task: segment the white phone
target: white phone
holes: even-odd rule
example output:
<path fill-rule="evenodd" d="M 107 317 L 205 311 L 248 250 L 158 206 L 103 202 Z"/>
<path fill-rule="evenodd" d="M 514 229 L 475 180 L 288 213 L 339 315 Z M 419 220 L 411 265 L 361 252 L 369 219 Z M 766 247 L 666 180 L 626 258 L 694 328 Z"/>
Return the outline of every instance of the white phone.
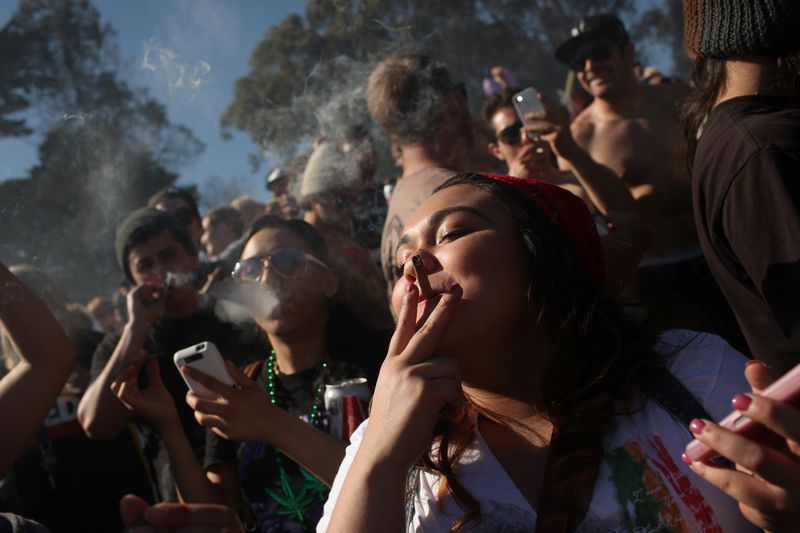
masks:
<path fill-rule="evenodd" d="M 209 341 L 182 349 L 175 353 L 173 359 L 178 370 L 187 365 L 207 374 L 226 385 L 234 386 L 235 382 L 228 372 L 223 359 L 215 345 Z M 215 399 L 217 395 L 197 381 L 188 377 L 181 372 L 181 375 L 189 388 L 196 396 L 207 399 Z"/>

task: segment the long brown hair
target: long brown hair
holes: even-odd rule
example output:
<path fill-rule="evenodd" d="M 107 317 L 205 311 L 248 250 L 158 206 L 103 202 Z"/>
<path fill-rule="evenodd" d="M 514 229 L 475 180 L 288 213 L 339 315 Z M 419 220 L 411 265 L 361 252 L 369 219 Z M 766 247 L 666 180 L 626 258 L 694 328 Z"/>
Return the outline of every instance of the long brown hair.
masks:
<path fill-rule="evenodd" d="M 518 222 L 520 242 L 527 253 L 531 281 L 528 290 L 528 302 L 539 317 L 536 326 L 544 328 L 552 342 L 552 354 L 541 377 L 541 396 L 544 413 L 555 427 L 537 517 L 537 531 L 564 531 L 579 524 L 586 514 L 588 502 L 581 498 L 578 490 L 588 484 L 593 487 L 603 454 L 603 439 L 620 410 L 618 405 L 627 405 L 636 389 L 663 368 L 662 360 L 654 354 L 655 335 L 645 333 L 646 328 L 628 318 L 617 304 L 601 296 L 598 284 L 583 265 L 571 244 L 549 222 L 542 211 L 526 197 L 505 184 L 478 174 L 467 173 L 453 177 L 437 190 L 464 184 L 489 192 Z M 471 521 L 480 521 L 480 504 L 462 485 L 453 469 L 472 441 L 476 408 L 470 404 L 456 418 L 440 420 L 434 435 L 440 440 L 434 457 L 429 455 L 422 460 L 422 467 L 438 472 L 445 480 L 440 485 L 439 500 L 448 490 L 466 513 L 451 526 L 451 531 L 458 531 Z"/>
<path fill-rule="evenodd" d="M 726 60 L 699 56 L 693 65 L 692 78 L 694 88 L 684 102 L 682 110 L 682 130 L 687 142 L 687 164 L 690 174 L 703 124 L 725 86 L 726 80 Z M 797 91 L 800 86 L 800 51 L 796 51 L 775 59 L 777 69 L 769 90 L 780 90 Z"/>

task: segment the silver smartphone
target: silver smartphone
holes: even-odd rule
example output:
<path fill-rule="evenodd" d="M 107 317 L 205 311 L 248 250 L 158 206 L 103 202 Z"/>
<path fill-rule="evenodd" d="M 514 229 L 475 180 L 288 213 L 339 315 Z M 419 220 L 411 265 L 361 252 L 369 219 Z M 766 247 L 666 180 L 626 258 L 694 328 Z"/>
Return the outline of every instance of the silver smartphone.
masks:
<path fill-rule="evenodd" d="M 528 87 L 512 96 L 512 102 L 519 117 L 525 125 L 539 122 L 537 121 L 525 120 L 524 116 L 529 113 L 545 111 L 544 107 L 538 96 L 538 91 L 532 87 Z"/>
<path fill-rule="evenodd" d="M 180 350 L 174 354 L 173 360 L 179 371 L 184 366 L 190 366 L 212 377 L 226 385 L 234 386 L 235 382 L 228 372 L 223 359 L 217 348 L 212 342 L 206 341 Z M 181 372 L 181 375 L 189 388 L 196 396 L 207 399 L 212 399 L 218 397 L 215 393 L 193 379 L 188 377 Z"/>
<path fill-rule="evenodd" d="M 528 87 L 512 96 L 512 103 L 521 121 L 526 125 L 533 125 L 542 122 L 537 120 L 527 120 L 524 118 L 526 114 L 536 112 L 545 112 L 544 106 L 538 97 L 538 91 L 532 87 Z M 528 132 L 528 137 L 532 140 L 537 140 L 538 136 L 534 133 Z"/>

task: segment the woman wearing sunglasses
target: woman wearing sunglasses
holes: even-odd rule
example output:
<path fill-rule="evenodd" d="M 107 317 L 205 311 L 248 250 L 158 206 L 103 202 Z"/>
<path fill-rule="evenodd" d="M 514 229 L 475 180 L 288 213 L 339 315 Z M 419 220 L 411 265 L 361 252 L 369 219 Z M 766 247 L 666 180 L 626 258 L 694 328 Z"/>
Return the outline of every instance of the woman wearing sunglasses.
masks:
<path fill-rule="evenodd" d="M 795 527 L 800 475 L 796 444 L 800 438 L 800 413 L 786 404 L 774 404 L 753 394 L 744 376 L 745 358 L 716 336 L 680 330 L 649 334 L 643 324 L 635 324 L 599 293 L 604 271 L 601 247 L 589 213 L 577 197 L 553 185 L 506 176 L 459 175 L 451 179 L 421 205 L 407 226 L 395 259 L 403 271 L 392 296 L 399 321 L 376 385 L 369 420 L 355 431 L 317 531 L 386 531 L 753 531 L 744 516 L 764 527 L 771 524 Z M 760 407 L 748 413 L 782 434 L 789 448 L 776 452 L 725 431 L 708 419 L 718 420 L 734 406 L 747 409 L 740 395 Z M 689 467 L 680 456 L 693 434 L 738 463 L 741 471 L 699 464 Z M 421 257 L 429 274 L 432 296 L 422 293 L 410 258 Z M 768 370 L 756 364 L 747 366 L 747 379 L 762 386 Z M 689 397 L 704 420 L 680 421 Z M 734 500 L 693 474 L 713 470 L 703 476 L 741 502 L 742 513 Z"/>
<path fill-rule="evenodd" d="M 266 215 L 255 221 L 244 237 L 242 255 L 232 274 L 242 296 L 242 302 L 268 339 L 260 362 L 240 370 L 228 362 L 228 370 L 239 386 L 232 389 L 189 367 L 184 372 L 216 393 L 218 398 L 208 401 L 188 392 L 187 399 L 199 423 L 210 429 L 206 447 L 205 472 L 195 460 L 175 421 L 174 407 L 155 373 L 151 373 L 152 386 L 141 392 L 136 387 L 134 367 L 114 386 L 119 398 L 158 425 L 167 443 L 180 494 L 185 501 L 196 503 L 224 503 L 234 508 L 253 531 L 311 531 L 320 517 L 328 488 L 344 455 L 345 441 L 329 436 L 329 418 L 324 408 L 323 395 L 326 384 L 354 377 L 374 377 L 389 336 L 361 327 L 335 300 L 340 275 L 331 268 L 323 239 L 308 223 Z"/>

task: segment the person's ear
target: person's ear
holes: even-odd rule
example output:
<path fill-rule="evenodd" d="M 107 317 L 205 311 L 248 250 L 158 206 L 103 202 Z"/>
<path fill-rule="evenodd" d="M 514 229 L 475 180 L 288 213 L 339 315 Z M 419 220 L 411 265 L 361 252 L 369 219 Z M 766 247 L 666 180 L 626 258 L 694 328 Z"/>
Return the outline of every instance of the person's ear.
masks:
<path fill-rule="evenodd" d="M 323 279 L 323 292 L 326 298 L 331 298 L 336 295 L 339 287 L 340 281 L 340 276 L 339 272 L 331 268 L 327 268 L 325 271 L 325 275 Z"/>
<path fill-rule="evenodd" d="M 505 157 L 500 150 L 498 144 L 490 142 L 487 146 L 490 153 L 497 159 L 501 161 L 505 161 Z"/>

